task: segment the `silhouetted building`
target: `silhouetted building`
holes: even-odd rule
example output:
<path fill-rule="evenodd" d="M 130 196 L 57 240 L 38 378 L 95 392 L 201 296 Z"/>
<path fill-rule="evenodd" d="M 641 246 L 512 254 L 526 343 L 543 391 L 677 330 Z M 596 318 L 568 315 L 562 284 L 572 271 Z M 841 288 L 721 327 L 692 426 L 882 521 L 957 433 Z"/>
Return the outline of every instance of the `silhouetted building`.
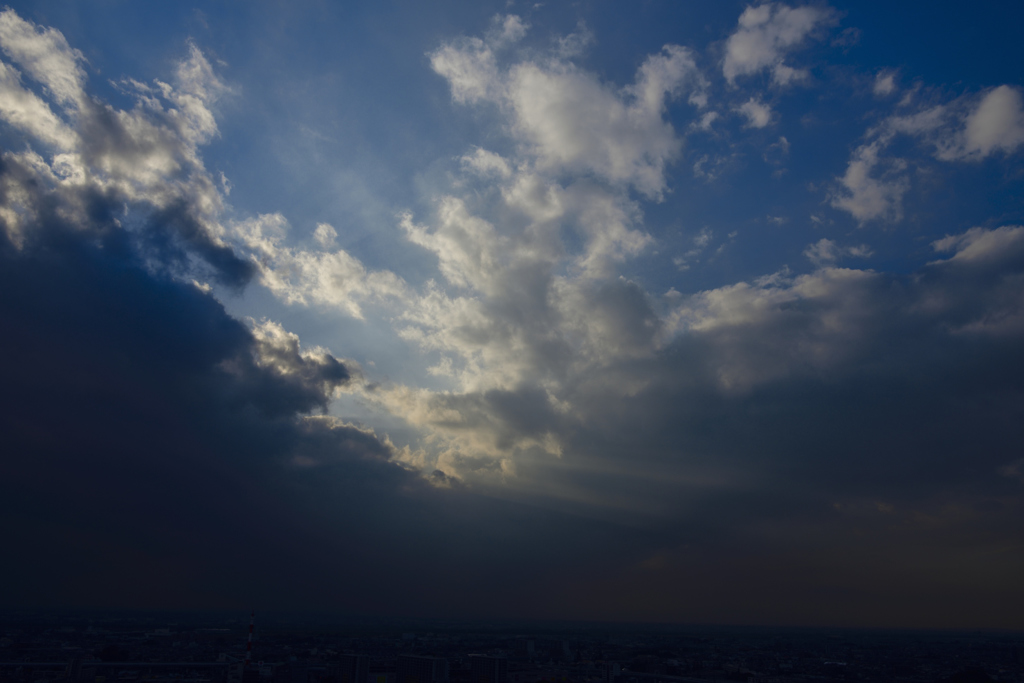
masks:
<path fill-rule="evenodd" d="M 241 677 L 241 683 L 260 683 L 260 668 L 250 663 L 250 664 L 242 666 Z"/>
<path fill-rule="evenodd" d="M 533 660 L 536 655 L 535 642 L 533 639 L 520 638 L 515 640 L 513 651 L 515 657 Z"/>
<path fill-rule="evenodd" d="M 398 658 L 396 674 L 396 683 L 449 683 L 449 665 L 445 658 L 406 655 Z"/>
<path fill-rule="evenodd" d="M 484 655 L 470 655 L 471 667 L 471 683 L 507 683 L 508 679 L 508 663 L 506 657 L 500 657 Z"/>
<path fill-rule="evenodd" d="M 95 677 L 95 667 L 86 662 L 80 657 L 75 657 L 68 665 L 65 673 L 66 679 L 72 683 L 92 683 Z"/>
<path fill-rule="evenodd" d="M 396 683 L 396 675 L 395 666 L 378 662 L 376 663 L 371 663 L 369 674 L 369 683 Z"/>
<path fill-rule="evenodd" d="M 273 673 L 274 683 L 308 683 L 309 675 L 308 665 L 301 663 L 291 662 L 281 667 Z"/>
<path fill-rule="evenodd" d="M 328 667 L 328 676 L 336 683 L 369 683 L 369 657 L 364 655 L 344 654 L 338 657 L 337 661 L 331 663 Z"/>

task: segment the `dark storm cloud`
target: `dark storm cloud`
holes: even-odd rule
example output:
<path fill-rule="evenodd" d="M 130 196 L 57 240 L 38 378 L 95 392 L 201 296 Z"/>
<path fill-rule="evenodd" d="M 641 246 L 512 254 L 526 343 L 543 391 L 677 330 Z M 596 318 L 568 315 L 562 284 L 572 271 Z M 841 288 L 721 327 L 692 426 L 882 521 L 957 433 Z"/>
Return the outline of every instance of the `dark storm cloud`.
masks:
<path fill-rule="evenodd" d="M 173 265 L 180 271 L 188 270 L 188 255 L 195 255 L 208 265 L 214 279 L 220 283 L 233 288 L 241 288 L 249 282 L 255 273 L 253 264 L 239 257 L 229 246 L 217 243 L 190 211 L 188 205 L 180 201 L 154 212 L 146 221 L 145 230 L 146 246 L 158 253 L 157 262 L 166 266 Z"/>
<path fill-rule="evenodd" d="M 65 121 L 11 76 L 4 83 L 6 100 L 35 111 L 35 118 L 7 111 L 12 128 L 35 138 L 42 150 L 6 151 L 0 164 L 0 355 L 0 530 L 4 539 L 4 606 L 213 607 L 282 607 L 349 610 L 380 614 L 533 614 L 587 556 L 605 540 L 608 526 L 473 495 L 442 474 L 427 478 L 395 462 L 395 447 L 371 431 L 321 414 L 337 389 L 357 380 L 358 371 L 321 348 L 303 349 L 296 336 L 269 320 L 246 325 L 230 316 L 199 280 L 212 279 L 236 289 L 250 280 L 253 266 L 223 241 L 222 198 L 198 156 L 197 146 L 217 133 L 208 105 L 225 89 L 195 47 L 170 84 L 125 84 L 137 103 L 133 110 L 118 111 L 86 95 L 79 57 L 56 32 L 45 33 L 8 11 L 3 20 L 37 51 L 51 56 L 47 69 L 24 68 L 59 97 Z"/>
<path fill-rule="evenodd" d="M 611 367 L 604 376 L 582 383 L 572 401 L 587 418 L 587 429 L 574 429 L 557 468 L 538 460 L 519 464 L 524 477 L 544 477 L 596 507 L 624 505 L 648 521 L 652 542 L 662 547 L 628 572 L 609 579 L 602 590 L 627 612 L 668 616 L 682 609 L 709 619 L 773 619 L 826 623 L 841 613 L 853 623 L 953 625 L 957 623 L 1016 625 L 1014 611 L 1024 598 L 1018 577 L 1024 569 L 1024 490 L 1013 474 L 1024 435 L 1023 282 L 1024 229 L 1009 227 L 991 231 L 977 230 L 935 244 L 943 258 L 908 276 L 828 271 L 751 288 L 728 288 L 690 302 L 697 329 L 679 338 L 657 356 Z M 608 398 L 608 379 L 639 377 L 655 378 L 628 400 Z"/>
<path fill-rule="evenodd" d="M 297 414 L 325 405 L 333 390 L 348 380 L 347 368 L 333 357 L 303 358 L 296 349 L 257 337 L 245 325 L 229 317 L 218 302 L 195 287 L 147 270 L 134 237 L 106 220 L 114 207 L 97 195 L 88 199 L 96 224 L 70 226 L 44 205 L 59 202 L 54 192 L 34 197 L 39 223 L 29 226 L 21 248 L 4 239 L 0 277 L 0 317 L 4 322 L 2 380 L 6 525 L 24 524 L 25 544 L 84 544 L 87 557 L 109 543 L 115 553 L 157 551 L 165 540 L 188 532 L 209 541 L 226 515 L 236 532 L 245 507 L 239 485 L 273 463 L 286 459 L 305 433 Z M 338 425 L 334 439 L 343 444 L 348 432 L 365 441 L 363 433 Z M 35 590 L 69 594 L 51 572 L 55 585 L 34 585 Z M 34 565 L 24 548 L 13 548 L 23 570 Z M 7 158 L 4 173 L 24 171 Z M 251 506 L 258 525 L 262 506 Z M 387 450 L 376 441 L 377 453 Z"/>
<path fill-rule="evenodd" d="M 91 211 L 64 222 L 59 207 L 83 203 L 37 185 L 29 205 L 38 221 L 23 226 L 20 246 L 4 238 L 0 255 L 0 352 L 7 361 L 0 367 L 2 460 L 0 524 L 5 540 L 4 584 L 17 587 L 5 604 L 205 607 L 261 605 L 407 614 L 473 613 L 482 598 L 509 611 L 558 582 L 541 580 L 578 563 L 575 548 L 598 547 L 606 526 L 472 496 L 438 473 L 432 483 L 393 462 L 393 448 L 368 430 L 309 413 L 323 408 L 334 390 L 352 380 L 347 366 L 326 352 L 302 350 L 296 338 L 273 324 L 245 325 L 227 315 L 215 298 L 153 266 L 147 235 L 133 235 L 111 219 L 119 204 L 97 193 L 83 201 Z M 8 156 L 2 178 L 26 189 L 31 172 Z"/>

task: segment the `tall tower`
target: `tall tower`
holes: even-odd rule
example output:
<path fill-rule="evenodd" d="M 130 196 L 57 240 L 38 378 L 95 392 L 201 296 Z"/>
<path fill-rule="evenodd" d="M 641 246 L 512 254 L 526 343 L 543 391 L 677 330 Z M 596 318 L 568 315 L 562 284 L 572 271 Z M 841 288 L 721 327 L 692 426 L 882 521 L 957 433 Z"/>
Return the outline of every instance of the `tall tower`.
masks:
<path fill-rule="evenodd" d="M 242 667 L 241 683 L 258 683 L 259 679 L 259 669 L 251 665 L 252 644 L 254 629 L 254 609 L 251 613 L 246 650 L 246 655 Z"/>

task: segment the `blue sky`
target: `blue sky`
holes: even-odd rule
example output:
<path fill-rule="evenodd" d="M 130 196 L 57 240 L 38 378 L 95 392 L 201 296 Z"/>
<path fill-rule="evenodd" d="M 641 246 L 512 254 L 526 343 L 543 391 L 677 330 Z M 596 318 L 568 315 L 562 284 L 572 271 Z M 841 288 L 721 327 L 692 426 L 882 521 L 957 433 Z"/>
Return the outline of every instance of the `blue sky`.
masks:
<path fill-rule="evenodd" d="M 23 570 L 64 586 L 53 600 L 120 606 L 233 606 L 257 596 L 273 606 L 390 613 L 776 623 L 1019 627 L 1023 463 L 1019 451 L 1024 361 L 1024 100 L 1019 9 L 1008 5 L 711 3 L 216 3 L 16 2 L 0 16 L 0 142 L 4 148 L 5 321 L 16 333 L 5 353 L 36 360 L 3 379 L 12 442 L 23 455 L 8 462 L 13 488 L 88 468 L 100 489 L 149 491 L 167 505 L 155 518 L 175 540 L 142 549 L 109 513 L 138 513 L 136 498 L 111 492 L 74 522 L 43 496 L 9 503 L 3 519 L 47 537 L 101 539 L 94 574 L 118 558 L 126 573 L 168 557 L 188 568 L 168 592 Z M 366 555 L 348 580 L 373 584 L 359 600 L 313 579 L 301 590 L 285 568 L 271 568 L 234 592 L 224 588 L 244 551 L 214 548 L 216 537 L 245 535 L 198 481 L 213 476 L 279 527 L 258 542 L 336 567 L 357 538 Z M 421 542 L 448 549 L 421 571 L 406 570 Z M 46 402 L 60 440 L 41 439 L 36 423 Z M 194 501 L 207 515 L 176 517 L 175 501 Z M 97 371 L 80 375 L 48 358 Z M 98 436 L 76 447 L 79 430 Z"/>

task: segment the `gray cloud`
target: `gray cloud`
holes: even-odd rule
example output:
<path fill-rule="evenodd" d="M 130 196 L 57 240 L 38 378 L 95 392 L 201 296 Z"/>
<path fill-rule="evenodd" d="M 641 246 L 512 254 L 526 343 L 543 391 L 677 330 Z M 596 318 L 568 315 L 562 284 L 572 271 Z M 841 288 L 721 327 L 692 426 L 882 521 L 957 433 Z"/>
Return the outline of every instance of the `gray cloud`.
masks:
<path fill-rule="evenodd" d="M 724 75 L 731 84 L 739 76 L 756 74 L 766 69 L 771 72 L 773 83 L 782 86 L 808 78 L 807 70 L 795 69 L 783 63 L 787 53 L 794 51 L 821 27 L 835 22 L 834 12 L 829 8 L 806 6 L 793 8 L 783 4 L 765 3 L 757 6 L 748 6 L 740 16 L 737 30 L 726 40 L 725 55 L 722 66 Z"/>

